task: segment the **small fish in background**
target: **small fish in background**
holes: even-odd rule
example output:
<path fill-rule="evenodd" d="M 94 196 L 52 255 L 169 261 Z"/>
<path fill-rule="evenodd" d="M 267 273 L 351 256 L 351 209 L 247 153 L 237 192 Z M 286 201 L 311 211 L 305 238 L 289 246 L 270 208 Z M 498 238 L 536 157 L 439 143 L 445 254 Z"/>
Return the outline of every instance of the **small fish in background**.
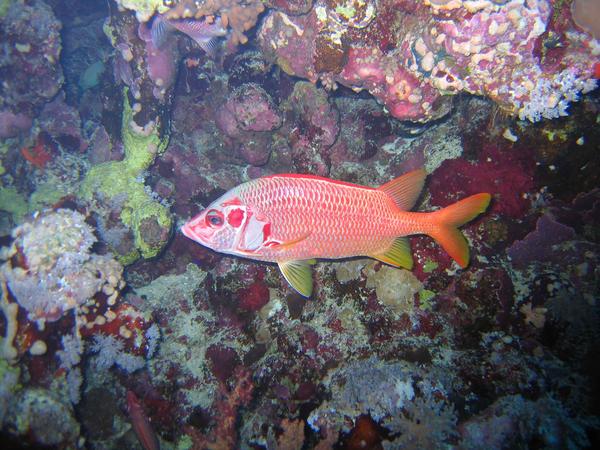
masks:
<path fill-rule="evenodd" d="M 408 235 L 425 234 L 434 238 L 462 268 L 466 267 L 470 259 L 467 242 L 458 228 L 485 211 L 491 199 L 488 193 L 475 194 L 435 212 L 410 212 L 421 192 L 427 174 L 423 168 L 408 173 L 377 188 L 372 188 L 310 175 L 283 174 L 264 177 L 244 183 L 230 190 L 180 228 L 185 236 L 216 251 L 263 261 L 276 262 L 285 278 L 296 291 L 308 298 L 312 293 L 312 276 L 310 267 L 317 258 L 334 259 L 358 256 L 368 256 L 397 267 L 412 268 L 413 262 Z"/>
<path fill-rule="evenodd" d="M 44 137 L 44 133 L 39 133 L 36 139 L 36 143 L 34 146 L 21 148 L 21 154 L 27 161 L 39 169 L 43 170 L 52 159 L 54 154 L 49 149 L 50 147 L 47 142 L 48 138 Z"/>
<path fill-rule="evenodd" d="M 219 47 L 219 38 L 227 35 L 227 29 L 223 25 L 220 16 L 208 16 L 201 19 L 169 19 L 159 14 L 154 17 L 150 31 L 153 45 L 157 48 L 161 48 L 165 43 L 171 33 L 177 31 L 184 33 L 192 39 L 211 57 L 215 55 Z"/>
<path fill-rule="evenodd" d="M 144 411 L 144 409 L 139 400 L 133 391 L 128 390 L 126 396 L 128 413 L 132 424 L 133 429 L 137 436 L 144 450 L 160 450 L 160 445 L 157 437 L 151 425 L 149 420 Z"/>

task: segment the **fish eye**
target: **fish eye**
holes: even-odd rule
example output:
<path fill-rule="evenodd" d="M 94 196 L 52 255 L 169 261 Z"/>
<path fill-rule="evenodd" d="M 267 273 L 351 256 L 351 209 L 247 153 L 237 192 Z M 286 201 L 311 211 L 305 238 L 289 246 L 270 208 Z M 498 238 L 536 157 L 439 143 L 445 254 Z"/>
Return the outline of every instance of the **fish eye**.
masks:
<path fill-rule="evenodd" d="M 206 217 L 206 222 L 209 227 L 213 228 L 217 228 L 223 225 L 223 217 L 222 213 L 216 210 L 211 210 L 207 212 Z"/>

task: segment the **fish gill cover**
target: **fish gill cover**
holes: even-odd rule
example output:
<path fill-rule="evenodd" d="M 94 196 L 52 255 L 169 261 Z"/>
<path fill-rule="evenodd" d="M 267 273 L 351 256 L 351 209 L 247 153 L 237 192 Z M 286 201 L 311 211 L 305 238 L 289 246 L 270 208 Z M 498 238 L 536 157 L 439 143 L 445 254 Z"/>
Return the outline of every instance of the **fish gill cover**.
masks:
<path fill-rule="evenodd" d="M 16 0 L 0 2 L 0 353 L 0 441 L 2 447 L 105 448 L 355 449 L 438 448 L 591 448 L 599 446 L 598 326 L 600 129 L 598 11 L 595 0 L 129 0 Z M 470 247 L 470 264 L 463 269 L 429 237 L 413 236 L 394 247 L 392 256 L 412 257 L 412 270 L 396 268 L 371 258 L 350 258 L 302 266 L 313 271 L 313 294 L 308 300 L 289 287 L 275 265 L 214 252 L 182 236 L 178 227 L 241 183 L 276 174 L 306 174 L 373 188 L 424 166 L 428 177 L 414 210 L 433 211 L 484 191 L 493 198 L 486 212 L 461 228 Z M 308 239 L 309 232 L 277 244 L 277 226 L 233 203 L 232 223 L 251 227 L 254 244 L 293 246 Z M 308 200 L 290 190 L 290 205 L 308 205 Z M 303 224 L 300 207 L 289 216 Z"/>

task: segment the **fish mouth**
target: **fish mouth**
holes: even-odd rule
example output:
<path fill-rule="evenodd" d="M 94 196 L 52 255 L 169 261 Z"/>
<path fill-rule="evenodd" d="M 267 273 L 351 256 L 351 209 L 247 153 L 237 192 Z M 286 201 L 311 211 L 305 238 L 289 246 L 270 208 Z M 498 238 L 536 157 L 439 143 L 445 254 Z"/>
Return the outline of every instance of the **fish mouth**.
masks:
<path fill-rule="evenodd" d="M 210 240 L 211 235 L 209 234 L 207 235 L 202 233 L 203 229 L 194 228 L 193 223 L 188 222 L 179 228 L 182 234 L 193 241 L 203 245 L 207 245 Z"/>
<path fill-rule="evenodd" d="M 184 225 L 180 227 L 180 231 L 181 231 L 183 235 L 190 239 L 195 240 L 197 239 L 192 230 L 188 225 L 189 224 L 184 224 Z"/>

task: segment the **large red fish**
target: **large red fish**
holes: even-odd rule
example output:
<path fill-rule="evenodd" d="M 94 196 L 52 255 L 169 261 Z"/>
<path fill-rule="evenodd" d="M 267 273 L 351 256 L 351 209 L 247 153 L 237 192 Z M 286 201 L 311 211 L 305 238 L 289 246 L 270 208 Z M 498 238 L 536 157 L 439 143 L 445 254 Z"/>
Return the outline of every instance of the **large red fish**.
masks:
<path fill-rule="evenodd" d="M 412 257 L 407 235 L 426 234 L 432 237 L 464 268 L 469 262 L 469 251 L 466 240 L 457 228 L 485 211 L 490 201 L 490 193 L 476 194 L 440 210 L 432 212 L 409 212 L 419 196 L 427 174 L 422 168 L 406 174 L 387 183 L 376 189 L 315 176 L 289 174 L 268 176 L 244 183 L 227 192 L 182 227 L 183 234 L 193 240 L 216 251 L 265 261 L 277 262 L 286 280 L 301 294 L 308 297 L 312 292 L 312 279 L 310 266 L 316 258 L 336 259 L 357 256 L 369 256 L 391 265 L 412 268 Z"/>

